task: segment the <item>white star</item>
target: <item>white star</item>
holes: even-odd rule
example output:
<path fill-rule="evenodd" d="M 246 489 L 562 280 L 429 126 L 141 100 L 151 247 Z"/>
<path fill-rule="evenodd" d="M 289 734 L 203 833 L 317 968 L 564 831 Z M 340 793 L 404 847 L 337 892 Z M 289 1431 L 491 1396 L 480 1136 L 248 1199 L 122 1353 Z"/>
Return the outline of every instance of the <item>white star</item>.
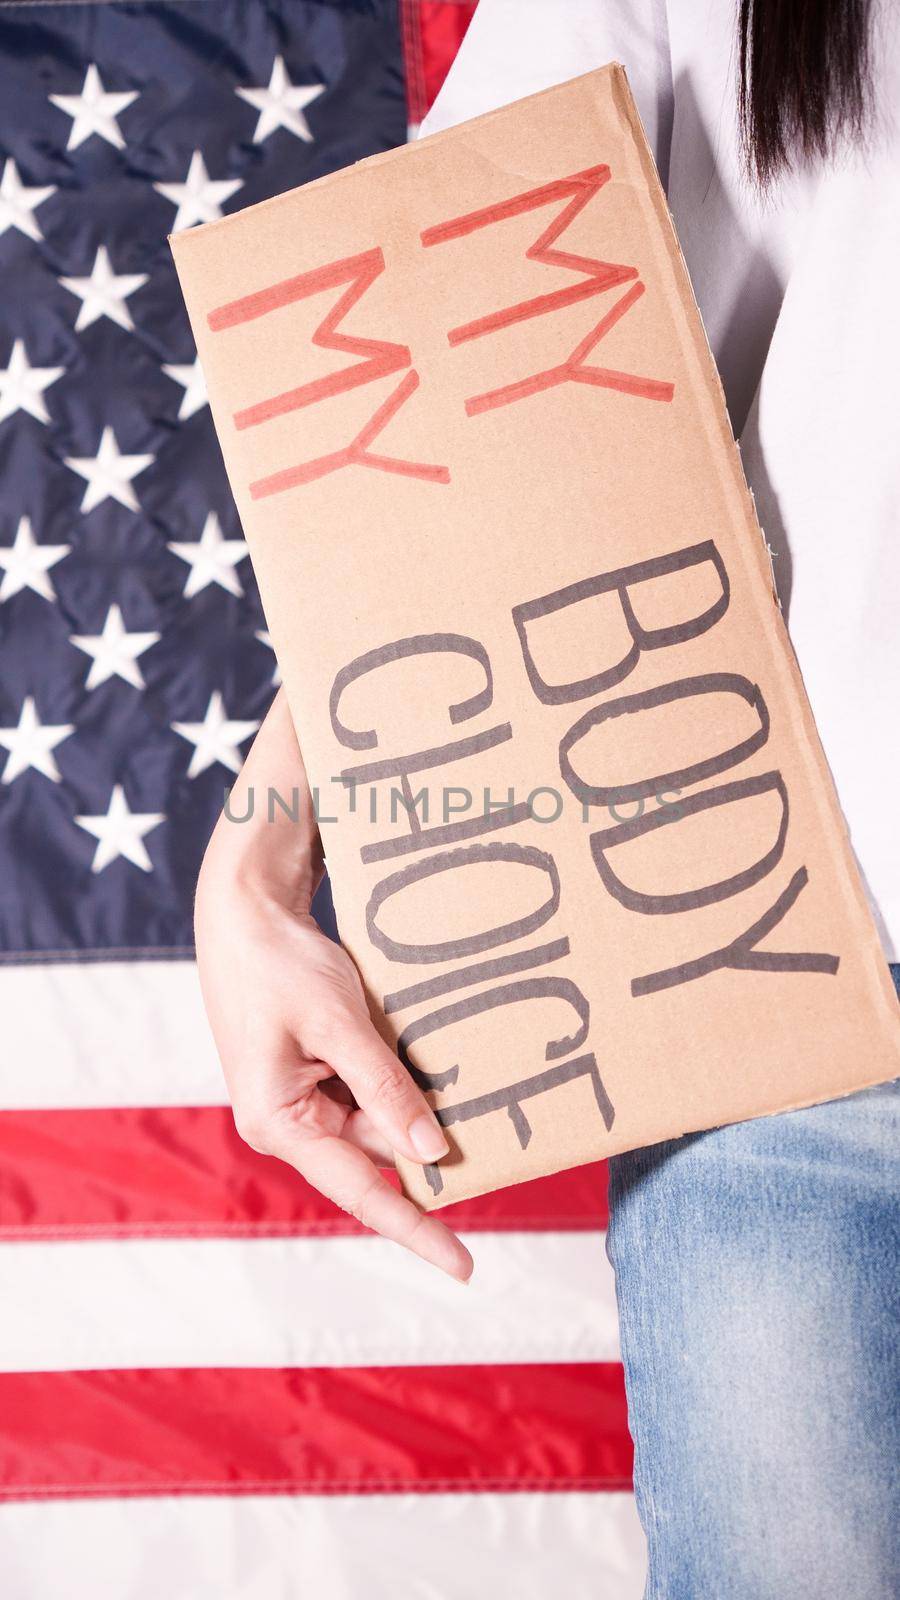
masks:
<path fill-rule="evenodd" d="M 20 409 L 46 425 L 51 420 L 43 399 L 43 391 L 63 375 L 65 368 L 48 368 L 30 367 L 23 340 L 19 339 L 13 343 L 8 367 L 0 370 L 0 423 Z"/>
<path fill-rule="evenodd" d="M 181 365 L 164 365 L 163 370 L 172 380 L 184 388 L 178 412 L 178 420 L 185 420 L 208 404 L 208 395 L 205 379 L 198 356 L 193 363 Z"/>
<path fill-rule="evenodd" d="M 270 635 L 267 630 L 257 630 L 255 636 L 260 643 L 264 644 L 270 651 L 274 651 Z M 271 682 L 273 686 L 280 686 L 282 680 L 280 668 L 276 661 Z"/>
<path fill-rule="evenodd" d="M 280 127 L 307 142 L 312 142 L 313 136 L 302 111 L 325 90 L 325 85 L 293 86 L 290 81 L 282 56 L 277 56 L 274 62 L 268 87 L 236 89 L 237 95 L 260 112 L 253 138 L 254 143 L 261 143 Z"/>
<path fill-rule="evenodd" d="M 16 228 L 33 240 L 41 240 L 43 235 L 33 213 L 39 206 L 56 192 L 55 186 L 35 187 L 26 187 L 21 182 L 16 164 L 12 158 L 8 158 L 5 163 L 3 175 L 0 185 L 0 236 L 10 228 Z"/>
<path fill-rule="evenodd" d="M 30 519 L 23 515 L 19 521 L 13 546 L 0 548 L 0 568 L 5 569 L 0 588 L 0 604 L 27 587 L 52 603 L 56 597 L 52 582 L 47 576 L 48 570 L 65 556 L 72 547 L 67 545 L 42 545 L 37 543 L 33 536 Z"/>
<path fill-rule="evenodd" d="M 100 246 L 97 251 L 90 277 L 58 279 L 61 285 L 82 300 L 75 324 L 75 331 L 81 331 L 103 316 L 107 316 L 115 323 L 127 331 L 133 331 L 134 326 L 129 309 L 125 304 L 126 298 L 148 281 L 148 275 L 114 275 L 106 247 Z"/>
<path fill-rule="evenodd" d="M 183 590 L 184 598 L 190 598 L 212 583 L 217 583 L 230 593 L 239 597 L 244 593 L 235 569 L 237 565 L 247 554 L 247 546 L 243 540 L 224 539 L 216 513 L 209 512 L 200 538 L 190 543 L 170 543 L 167 547 L 176 555 L 191 566 Z"/>
<path fill-rule="evenodd" d="M 86 680 L 85 688 L 91 691 L 115 675 L 139 689 L 146 687 L 136 658 L 158 641 L 160 633 L 127 633 L 119 606 L 114 604 L 109 607 L 101 635 L 92 636 L 70 636 L 71 642 L 93 658 Z"/>
<path fill-rule="evenodd" d="M 50 101 L 73 120 L 67 144 L 69 150 L 75 149 L 94 133 L 120 150 L 125 143 L 115 119 L 138 98 L 138 92 L 112 93 L 105 92 L 97 67 L 92 63 L 87 69 L 81 95 L 50 95 Z"/>
<path fill-rule="evenodd" d="M 243 180 L 212 180 L 209 176 L 201 152 L 194 150 L 184 183 L 156 183 L 153 187 L 177 208 L 172 232 L 177 232 L 198 222 L 208 222 L 221 218 L 221 205 L 243 186 Z"/>
<path fill-rule="evenodd" d="M 212 692 L 203 723 L 173 723 L 173 730 L 195 745 L 187 774 L 188 778 L 194 778 L 218 761 L 234 773 L 238 773 L 242 765 L 238 746 L 259 728 L 259 721 L 228 721 L 220 692 Z"/>
<path fill-rule="evenodd" d="M 107 813 L 95 816 L 81 815 L 75 817 L 76 823 L 99 840 L 92 862 L 91 871 L 97 874 L 120 856 L 147 873 L 152 870 L 152 864 L 142 838 L 165 820 L 165 814 L 143 814 L 130 812 L 122 786 L 117 785 L 113 788 Z"/>
<path fill-rule="evenodd" d="M 97 455 L 86 458 L 65 458 L 65 464 L 88 482 L 80 507 L 82 513 L 92 510 L 107 498 L 113 498 L 128 509 L 139 511 L 139 503 L 130 481 L 155 461 L 155 455 L 122 455 L 119 451 L 113 428 L 108 426 L 103 429 Z"/>
<path fill-rule="evenodd" d="M 10 752 L 4 767 L 2 782 L 8 784 L 31 767 L 58 783 L 61 777 L 52 752 L 55 746 L 74 732 L 74 725 L 42 725 L 38 718 L 34 699 L 29 695 L 23 700 L 18 726 L 10 728 L 0 728 L 0 745 Z"/>

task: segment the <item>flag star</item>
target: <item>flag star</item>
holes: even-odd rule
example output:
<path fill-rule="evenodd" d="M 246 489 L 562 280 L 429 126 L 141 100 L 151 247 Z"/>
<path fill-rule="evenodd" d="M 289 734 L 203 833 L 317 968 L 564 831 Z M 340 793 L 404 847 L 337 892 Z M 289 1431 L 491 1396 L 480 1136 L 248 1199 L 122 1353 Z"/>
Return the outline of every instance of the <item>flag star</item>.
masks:
<path fill-rule="evenodd" d="M 280 127 L 307 142 L 312 142 L 313 135 L 303 114 L 304 108 L 324 92 L 325 84 L 297 86 L 291 84 L 282 56 L 277 56 L 274 62 L 268 87 L 240 88 L 235 91 L 239 97 L 260 112 L 253 138 L 253 143 L 261 143 Z"/>
<path fill-rule="evenodd" d="M 212 693 L 203 723 L 172 723 L 173 730 L 195 746 L 187 773 L 188 778 L 194 778 L 218 761 L 233 773 L 239 773 L 242 763 L 238 746 L 258 730 L 259 721 L 228 721 L 221 694 L 217 691 Z"/>
<path fill-rule="evenodd" d="M 73 120 L 66 148 L 72 151 L 95 133 L 118 149 L 123 149 L 125 143 L 115 119 L 138 98 L 138 91 L 111 93 L 105 91 L 96 64 L 90 64 L 87 69 L 83 86 L 80 95 L 50 95 L 51 102 Z"/>
<path fill-rule="evenodd" d="M 20 409 L 46 425 L 50 420 L 43 397 L 43 391 L 63 375 L 65 368 L 47 368 L 33 367 L 29 364 L 23 340 L 19 339 L 13 343 L 8 367 L 0 370 L 0 423 Z"/>
<path fill-rule="evenodd" d="M 27 187 L 22 184 L 15 161 L 9 157 L 5 163 L 2 180 L 0 180 L 0 236 L 10 228 L 16 228 L 32 240 L 41 240 L 43 235 L 34 214 L 35 210 L 56 192 L 55 186 Z"/>
<path fill-rule="evenodd" d="M 190 565 L 183 592 L 184 598 L 191 598 L 210 584 L 217 583 L 231 594 L 240 597 L 244 591 L 235 569 L 248 553 L 246 543 L 242 540 L 224 539 L 216 512 L 209 512 L 200 539 L 189 543 L 172 543 L 167 546 L 176 556 Z"/>
<path fill-rule="evenodd" d="M 97 455 L 85 458 L 65 458 L 65 464 L 86 480 L 87 484 L 80 508 L 82 512 L 89 512 L 108 498 L 113 498 L 130 510 L 139 511 L 139 503 L 130 481 L 154 462 L 155 456 L 151 454 L 135 455 L 124 455 L 120 453 L 113 428 L 108 426 L 103 429 Z"/>
<path fill-rule="evenodd" d="M 152 864 L 142 838 L 165 820 L 165 813 L 138 813 L 130 811 L 121 785 L 114 785 L 107 813 L 99 815 L 77 815 L 75 822 L 98 840 L 91 867 L 92 873 L 98 873 L 119 857 L 123 857 L 146 873 L 152 871 Z"/>
<path fill-rule="evenodd" d="M 81 331 L 105 315 L 126 331 L 133 331 L 134 325 L 125 300 L 148 281 L 147 274 L 119 275 L 114 274 L 106 247 L 100 246 L 97 251 L 90 277 L 59 279 L 60 285 L 82 300 L 75 324 L 75 331 Z"/>
<path fill-rule="evenodd" d="M 178 412 L 178 420 L 185 420 L 208 404 L 208 395 L 205 379 L 198 356 L 193 363 L 181 365 L 164 365 L 163 370 L 172 380 L 184 388 Z"/>
<path fill-rule="evenodd" d="M 156 183 L 153 188 L 178 208 L 172 230 L 177 232 L 198 222 L 207 222 L 219 219 L 222 215 L 221 206 L 243 186 L 243 179 L 213 180 L 209 177 L 201 152 L 194 150 L 184 183 Z"/>
<path fill-rule="evenodd" d="M 2 775 L 2 783 L 9 784 L 30 767 L 57 783 L 62 780 L 52 752 L 57 745 L 74 732 L 74 725 L 41 725 L 33 697 L 29 696 L 23 699 L 18 726 L 0 729 L 0 745 L 9 752 Z"/>
<path fill-rule="evenodd" d="M 260 643 L 264 644 L 270 651 L 274 651 L 270 635 L 267 630 L 257 630 L 255 636 Z M 276 661 L 271 682 L 273 686 L 280 686 L 282 680 L 280 668 Z"/>
<path fill-rule="evenodd" d="M 0 604 L 27 587 L 52 603 L 56 597 L 52 582 L 47 575 L 49 569 L 68 554 L 71 545 L 40 545 L 34 538 L 29 517 L 21 516 L 12 546 L 0 547 L 0 567 L 4 572 L 0 588 Z"/>
<path fill-rule="evenodd" d="M 70 636 L 71 643 L 93 658 L 85 683 L 86 690 L 91 690 L 117 675 L 136 688 L 142 689 L 146 686 L 136 658 L 158 641 L 160 633 L 128 633 L 119 606 L 114 604 L 109 607 L 101 635 L 91 636 Z"/>

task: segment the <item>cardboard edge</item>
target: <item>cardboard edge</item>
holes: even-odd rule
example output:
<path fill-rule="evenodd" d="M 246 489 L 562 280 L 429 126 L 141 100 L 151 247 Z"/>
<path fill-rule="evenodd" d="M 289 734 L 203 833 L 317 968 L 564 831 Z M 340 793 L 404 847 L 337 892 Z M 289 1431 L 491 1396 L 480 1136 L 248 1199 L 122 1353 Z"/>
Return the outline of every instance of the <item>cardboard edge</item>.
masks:
<path fill-rule="evenodd" d="M 250 217 L 257 218 L 262 212 L 269 212 L 298 196 L 340 183 L 349 176 L 400 160 L 417 159 L 414 153 L 444 142 L 457 141 L 465 137 L 463 132 L 489 123 L 507 112 L 511 104 L 524 105 L 553 95 L 577 82 L 600 78 L 615 72 L 625 75 L 625 68 L 619 62 L 610 62 L 563 82 L 558 83 L 454 125 L 417 138 L 385 151 L 377 152 L 332 172 L 213 221 L 166 236 L 173 254 L 186 249 L 191 239 L 206 235 L 211 231 L 237 226 Z"/>
<path fill-rule="evenodd" d="M 744 527 L 755 536 L 750 544 L 736 539 L 748 579 L 751 595 L 757 602 L 760 615 L 770 606 L 772 626 L 784 649 L 773 661 L 773 670 L 788 680 L 801 712 L 794 734 L 803 734 L 801 757 L 811 765 L 811 785 L 824 827 L 833 819 L 844 863 L 849 908 L 856 911 L 861 927 L 870 930 L 872 949 L 883 953 L 875 978 L 891 1027 L 897 1026 L 897 999 L 878 927 L 864 889 L 848 826 L 815 720 L 796 653 L 773 585 L 769 549 L 744 472 L 740 450 L 732 430 L 720 375 L 697 307 L 688 269 L 624 68 L 614 63 L 610 68 L 613 95 L 622 118 L 633 135 L 647 191 L 658 220 L 661 236 L 666 246 L 678 297 L 684 313 L 705 389 L 714 401 L 715 427 L 722 444 L 722 461 L 727 464 L 732 491 L 742 506 Z"/>
<path fill-rule="evenodd" d="M 785 1101 L 769 1111 L 732 1119 L 727 1122 L 696 1128 L 686 1128 L 653 1143 L 668 1143 L 699 1134 L 716 1132 L 720 1129 L 813 1108 L 851 1098 L 855 1095 L 891 1083 L 896 1075 L 879 1072 L 875 1077 L 850 1089 L 823 1097 L 817 1096 Z M 466 1186 L 446 1198 L 422 1195 L 420 1184 L 409 1184 L 406 1175 L 421 1174 L 423 1169 L 416 1163 L 398 1155 L 395 1162 L 401 1193 L 426 1214 L 438 1214 L 447 1207 L 498 1191 L 499 1186 L 490 1184 Z M 620 1145 L 612 1144 L 590 1156 L 575 1162 L 565 1162 L 542 1173 L 540 1177 L 551 1177 L 561 1172 L 607 1160 L 643 1147 L 633 1145 L 630 1141 Z M 519 1180 L 513 1180 L 499 1188 L 515 1187 Z"/>

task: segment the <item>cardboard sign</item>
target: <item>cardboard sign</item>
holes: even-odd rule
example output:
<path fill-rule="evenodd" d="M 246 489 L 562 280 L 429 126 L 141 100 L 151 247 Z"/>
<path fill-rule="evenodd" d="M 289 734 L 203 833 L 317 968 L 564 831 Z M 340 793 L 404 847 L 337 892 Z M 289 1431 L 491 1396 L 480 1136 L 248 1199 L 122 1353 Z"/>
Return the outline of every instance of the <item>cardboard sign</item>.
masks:
<path fill-rule="evenodd" d="M 364 978 L 374 1020 L 430 1095 L 453 1147 L 439 1166 L 400 1165 L 406 1191 L 430 1207 L 692 1130 L 836 1097 L 900 1072 L 900 1015 L 772 585 L 769 562 L 671 221 L 622 69 L 613 65 L 172 239 L 220 438 L 318 809 L 342 938 Z M 255 794 L 254 805 L 290 807 L 291 797 Z"/>

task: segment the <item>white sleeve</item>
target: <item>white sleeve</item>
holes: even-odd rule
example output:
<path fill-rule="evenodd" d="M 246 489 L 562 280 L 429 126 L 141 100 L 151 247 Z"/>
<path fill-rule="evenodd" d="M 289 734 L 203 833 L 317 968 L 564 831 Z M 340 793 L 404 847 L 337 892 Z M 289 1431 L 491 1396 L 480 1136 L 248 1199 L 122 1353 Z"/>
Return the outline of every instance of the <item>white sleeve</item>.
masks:
<path fill-rule="evenodd" d="M 665 183 L 671 130 L 673 95 L 665 0 L 480 0 L 472 21 L 437 99 L 420 127 L 421 137 L 562 82 L 613 60 L 624 64 L 649 142 Z"/>

